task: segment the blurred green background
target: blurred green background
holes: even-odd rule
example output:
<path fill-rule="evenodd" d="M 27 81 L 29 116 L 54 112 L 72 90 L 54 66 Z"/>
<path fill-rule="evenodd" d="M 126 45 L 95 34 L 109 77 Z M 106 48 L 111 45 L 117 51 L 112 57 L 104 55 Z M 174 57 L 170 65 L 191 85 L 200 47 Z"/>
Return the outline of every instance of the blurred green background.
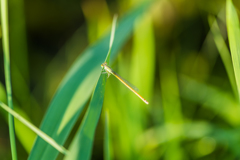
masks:
<path fill-rule="evenodd" d="M 149 106 L 145 104 L 115 78 L 111 75 L 108 80 L 104 100 L 104 107 L 109 109 L 111 140 L 111 148 L 113 159 L 164 159 L 168 160 L 189 159 L 224 159 L 228 160 L 240 158 L 239 146 L 240 142 L 240 111 L 236 86 L 231 67 L 229 69 L 222 55 L 226 54 L 229 56 L 226 26 L 225 0 L 155 0 L 145 12 L 138 17 L 134 23 L 133 31 L 118 55 L 111 64 L 112 68 L 123 77 L 136 86 L 143 97 L 149 101 Z M 15 105 L 14 109 L 38 127 L 61 81 L 75 60 L 83 51 L 109 32 L 113 15 L 117 12 L 119 19 L 145 1 L 133 0 L 67 0 L 34 0 L 9 0 L 10 49 L 11 53 L 11 69 L 13 93 L 13 100 Z M 11 159 L 10 146 L 8 132 L 7 115 L 5 111 L 1 110 L 0 121 L 0 159 Z M 18 159 L 27 159 L 29 153 L 34 140 L 35 135 L 16 122 L 21 132 L 17 142 Z M 92 159 L 103 159 L 103 117 L 97 128 L 92 155 Z M 6 103 L 6 100 L 2 51 L 1 50 L 0 63 L 0 100 Z M 64 146 L 68 147 L 69 143 L 77 128 L 76 125 Z M 236 8 L 240 9 L 240 1 L 233 1 Z M 83 116 L 79 116 L 79 124 Z"/>

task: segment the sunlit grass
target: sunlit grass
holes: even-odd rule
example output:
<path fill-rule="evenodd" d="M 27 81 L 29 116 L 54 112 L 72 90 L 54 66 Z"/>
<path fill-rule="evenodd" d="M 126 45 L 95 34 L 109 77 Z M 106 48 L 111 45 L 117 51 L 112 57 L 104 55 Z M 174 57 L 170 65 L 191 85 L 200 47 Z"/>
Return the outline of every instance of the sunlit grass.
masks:
<path fill-rule="evenodd" d="M 123 159 L 164 159 L 168 160 L 193 159 L 236 159 L 240 158 L 239 149 L 239 129 L 240 125 L 239 88 L 239 50 L 238 43 L 240 34 L 237 7 L 239 2 L 230 0 L 224 1 L 196 1 L 184 0 L 182 1 L 154 1 L 152 6 L 145 5 L 137 6 L 138 1 L 96 2 L 87 2 L 81 5 L 84 18 L 84 23 L 54 56 L 45 56 L 46 63 L 50 61 L 49 57 L 53 58 L 46 71 L 40 67 L 43 73 L 37 72 L 31 68 L 35 79 L 40 85 L 33 81 L 31 72 L 30 77 L 31 87 L 28 88 L 28 80 L 27 68 L 17 65 L 25 62 L 27 58 L 23 55 L 23 61 L 17 63 L 13 61 L 13 73 L 17 78 L 13 81 L 16 91 L 13 96 L 15 111 L 34 124 L 42 122 L 39 128 L 60 146 L 64 146 L 70 150 L 70 154 L 66 156 L 58 151 L 38 135 L 30 153 L 33 137 L 28 139 L 24 137 L 24 133 L 28 136 L 31 131 L 27 131 L 19 125 L 15 128 L 20 143 L 24 146 L 16 145 L 19 153 L 23 147 L 30 154 L 28 159 Z M 149 101 L 149 106 L 144 103 L 115 78 L 102 73 L 101 64 L 105 61 L 115 71 L 137 87 L 141 95 Z M 114 7 L 118 12 L 119 18 L 115 38 L 110 37 L 110 19 Z M 30 65 L 34 59 L 36 49 L 38 54 L 38 58 L 42 58 L 45 51 L 31 46 Z M 0 86 L 0 101 L 6 103 L 5 89 Z M 46 34 L 62 28 L 62 24 L 52 30 L 47 30 Z M 43 118 L 44 107 L 49 104 L 48 108 Z M 61 22 L 65 22 L 65 17 L 61 17 Z M 20 52 L 18 56 L 24 51 L 24 46 Z M 29 24 L 35 24 L 28 19 Z M 19 48 L 14 48 L 15 53 Z M 41 2 L 42 5 L 49 2 Z M 15 61 L 17 56 L 13 54 Z M 40 25 L 37 29 L 42 30 Z M 7 113 L 0 111 L 3 115 Z M 111 55 L 107 56 L 109 51 Z"/>

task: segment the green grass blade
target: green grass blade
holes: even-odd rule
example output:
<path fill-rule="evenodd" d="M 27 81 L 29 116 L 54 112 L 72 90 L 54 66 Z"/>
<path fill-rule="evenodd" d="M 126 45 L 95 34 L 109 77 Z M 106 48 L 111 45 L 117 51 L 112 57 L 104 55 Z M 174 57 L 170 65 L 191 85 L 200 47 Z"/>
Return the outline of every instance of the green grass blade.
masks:
<path fill-rule="evenodd" d="M 114 158 L 117 157 L 120 159 L 151 159 L 150 157 L 144 156 L 147 155 L 140 151 L 136 145 L 137 141 L 137 135 L 141 134 L 146 126 L 146 122 L 148 118 L 147 114 L 148 110 L 155 104 L 151 103 L 151 102 L 154 85 L 156 55 L 155 54 L 155 43 L 153 19 L 151 14 L 147 13 L 138 18 L 135 23 L 134 27 L 132 45 L 132 52 L 130 55 L 130 59 L 124 56 L 124 58 L 118 60 L 118 65 L 117 72 L 126 79 L 133 84 L 139 89 L 138 93 L 145 99 L 150 103 L 147 106 L 143 101 L 124 86 L 120 83 L 116 93 L 116 84 L 112 86 L 113 90 L 113 93 L 110 93 L 111 101 L 106 102 L 106 106 L 108 106 L 110 113 L 111 124 L 115 124 L 118 120 L 117 121 L 115 117 L 119 114 L 124 116 L 119 118 L 121 122 L 118 125 L 118 135 L 112 140 L 115 140 L 113 145 L 118 147 L 118 153 L 121 152 L 121 155 L 114 154 Z M 117 103 L 115 108 L 120 108 L 110 110 L 110 106 L 114 106 L 114 102 L 112 102 L 116 97 Z M 128 134 L 126 132 L 130 127 L 131 129 Z"/>
<path fill-rule="evenodd" d="M 138 87 L 138 88 L 140 92 L 139 93 L 147 100 L 151 103 L 151 99 L 152 95 L 151 95 L 154 84 L 155 70 L 155 63 L 156 59 L 155 50 L 155 43 L 153 19 L 149 14 L 145 14 L 135 23 L 135 27 L 133 35 L 133 51 L 131 59 L 130 72 L 130 76 L 131 74 L 129 81 Z M 128 92 L 130 97 L 131 97 L 132 104 L 137 103 L 144 105 L 146 105 L 140 101 L 139 101 L 138 97 Z"/>
<path fill-rule="evenodd" d="M 91 158 L 92 147 L 93 145 L 95 132 L 101 113 L 103 103 L 105 88 L 107 76 L 106 74 L 101 74 L 101 75 L 98 82 L 94 92 L 88 109 L 84 117 L 83 121 L 70 146 L 69 153 L 65 158 L 65 160 L 69 160 L 82 159 L 87 160 Z"/>
<path fill-rule="evenodd" d="M 170 63 L 175 63 L 172 59 L 172 62 L 168 62 L 171 64 L 169 65 L 164 65 L 169 67 L 167 69 L 163 69 L 159 72 L 161 72 L 161 78 L 160 82 L 161 82 L 162 103 L 164 115 L 164 121 L 165 125 L 170 124 L 179 124 L 179 125 L 176 129 L 166 127 L 167 133 L 168 135 L 182 134 L 183 130 L 182 124 L 184 124 L 182 114 L 180 97 L 179 96 L 179 89 L 177 75 L 175 70 L 175 66 Z M 167 144 L 166 145 L 167 147 L 165 155 L 165 158 L 170 160 L 177 159 L 183 159 L 181 144 L 181 138 L 176 138 L 171 141 Z"/>
<path fill-rule="evenodd" d="M 111 150 L 112 146 L 111 148 L 111 142 L 110 127 L 110 121 L 109 116 L 109 112 L 106 108 L 105 113 L 105 121 L 104 136 L 104 160 L 109 160 L 113 159 L 112 153 Z"/>
<path fill-rule="evenodd" d="M 11 30 L 9 34 L 11 47 L 11 56 L 12 62 L 16 67 L 17 68 L 13 70 L 15 71 L 18 70 L 25 81 L 29 82 L 28 63 L 27 38 L 25 16 L 25 4 L 24 0 L 11 0 L 13 1 L 9 1 L 9 5 L 10 11 L 9 15 L 10 15 L 9 19 L 9 23 Z M 19 75 L 15 75 L 15 73 L 12 73 L 12 80 L 14 85 L 15 80 L 14 78 L 16 78 L 16 83 L 19 82 L 18 77 L 19 79 Z M 20 85 L 20 90 L 16 89 L 17 93 L 15 91 L 14 94 L 16 94 L 17 96 L 18 92 L 20 95 L 23 91 Z M 15 97 L 21 99 L 21 96 L 17 97 Z M 13 92 L 14 90 L 14 86 L 13 87 Z M 13 8 L 15 9 L 10 9 Z"/>
<path fill-rule="evenodd" d="M 17 119 L 24 124 L 34 132 L 40 137 L 48 143 L 52 145 L 55 149 L 64 154 L 68 153 L 67 152 L 67 150 L 63 147 L 59 145 L 50 137 L 36 127 L 26 120 L 16 112 L 4 104 L 5 103 L 0 102 L 0 106 L 9 113 Z"/>
<path fill-rule="evenodd" d="M 16 96 L 14 97 L 20 106 L 24 107 L 25 108 L 21 108 L 26 112 L 30 113 L 30 111 L 35 109 L 35 107 L 31 102 L 31 101 L 34 97 L 30 94 L 29 87 L 29 70 L 28 66 L 29 60 L 28 62 L 27 39 L 26 27 L 25 18 L 25 9 L 24 0 L 13 0 L 9 1 L 9 21 L 10 31 L 9 35 L 11 48 L 10 47 L 11 55 L 11 67 L 12 87 L 12 91 Z M 15 104 L 14 107 L 16 106 Z"/>
<path fill-rule="evenodd" d="M 7 99 L 9 107 L 13 109 L 12 94 L 11 80 L 10 69 L 10 58 L 9 43 L 8 16 L 8 4 L 7 0 L 1 0 L 1 15 L 2 33 L 2 39 L 4 55 L 4 65 L 5 75 L 5 79 L 7 94 Z M 14 119 L 12 115 L 10 113 L 9 115 L 9 128 L 10 140 L 12 156 L 12 159 L 15 160 L 17 159 L 16 142 L 15 138 Z"/>
<path fill-rule="evenodd" d="M 20 122 L 19 121 L 15 121 L 15 132 L 18 139 L 23 146 L 27 153 L 30 153 L 32 147 L 34 143 L 36 136 L 29 128 Z M 4 87 L 2 83 L 0 81 L 0 101 L 4 103 L 7 101 L 6 93 Z M 21 109 L 19 108 L 17 104 L 14 104 L 14 110 L 18 113 L 22 115 L 26 120 L 30 121 L 30 119 L 26 113 Z M 8 121 L 6 114 L 6 112 L 2 110 L 0 110 L 0 112 L 4 118 L 4 120 Z"/>
<path fill-rule="evenodd" d="M 219 27 L 216 20 L 213 16 L 209 16 L 209 22 L 211 31 L 213 35 L 214 40 L 217 48 L 220 54 L 222 60 L 226 69 L 231 85 L 233 90 L 236 97 L 237 99 L 238 97 L 238 93 L 235 79 L 234 74 L 231 57 L 227 46 L 222 35 L 221 34 Z"/>
<path fill-rule="evenodd" d="M 240 95 L 240 45 L 239 47 L 240 38 L 239 21 L 238 17 L 237 12 L 232 2 L 232 0 L 227 0 L 226 5 L 226 17 L 228 36 L 229 42 L 232 59 L 236 82 L 237 83 L 238 95 L 239 97 Z"/>
<path fill-rule="evenodd" d="M 59 87 L 57 92 L 54 97 L 45 116 L 41 125 L 41 130 L 53 138 L 59 144 L 63 144 L 67 138 L 69 134 L 88 100 L 101 73 L 101 68 L 100 66 L 104 61 L 106 57 L 109 46 L 109 36 L 107 36 L 102 39 L 84 51 L 84 52 L 76 61 L 71 68 Z M 149 5 L 144 4 L 132 11 L 121 20 L 116 31 L 114 44 L 111 53 L 110 61 L 115 58 L 119 50 L 127 40 L 129 37 L 133 27 L 134 21 Z M 37 138 L 28 160 L 37 159 L 44 159 L 48 158 L 55 159 L 57 156 L 58 152 L 40 138 Z"/>
<path fill-rule="evenodd" d="M 110 58 L 110 56 L 111 52 L 114 38 L 115 34 L 117 19 L 117 15 L 114 15 L 112 26 L 111 34 L 110 39 L 109 48 L 107 56 L 105 60 L 105 63 L 106 61 L 108 65 Z"/>
<path fill-rule="evenodd" d="M 70 154 L 68 154 L 66 158 L 67 160 L 78 159 L 86 159 L 86 160 L 91 158 L 91 154 L 94 140 L 94 136 L 95 132 L 101 113 L 102 108 L 105 89 L 106 81 L 106 75 L 103 75 L 103 70 L 102 73 L 99 79 L 96 87 L 91 100 L 90 105 L 86 114 L 85 115 L 83 122 L 70 147 Z M 111 54 L 111 50 L 114 39 L 115 29 L 117 20 L 117 16 L 114 16 L 111 33 L 110 40 L 109 50 L 105 61 L 109 61 L 109 58 Z"/>

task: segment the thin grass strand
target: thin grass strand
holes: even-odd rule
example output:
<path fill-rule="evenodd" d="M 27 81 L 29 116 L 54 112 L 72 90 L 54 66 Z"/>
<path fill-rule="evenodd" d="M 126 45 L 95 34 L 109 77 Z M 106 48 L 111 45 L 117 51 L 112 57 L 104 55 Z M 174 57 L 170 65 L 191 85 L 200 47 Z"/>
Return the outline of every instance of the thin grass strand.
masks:
<path fill-rule="evenodd" d="M 109 46 L 109 50 L 105 60 L 105 62 L 109 63 L 110 55 L 113 43 L 114 40 L 116 27 L 117 19 L 118 16 L 115 14 L 113 18 L 112 26 L 110 39 Z"/>
<path fill-rule="evenodd" d="M 55 149 L 64 154 L 66 154 L 69 152 L 62 146 L 61 146 L 53 139 L 46 134 L 35 126 L 26 120 L 20 115 L 16 112 L 3 103 L 1 102 L 0 101 L 0 106 L 10 114 L 20 121 L 21 122 L 28 127 L 40 137 L 55 148 Z"/>
<path fill-rule="evenodd" d="M 4 63 L 5 79 L 7 95 L 7 99 L 9 107 L 13 109 L 12 94 L 11 78 L 10 63 L 10 57 L 9 38 L 9 34 L 8 15 L 8 1 L 6 0 L 1 0 L 1 17 L 2 35 L 3 53 L 4 59 Z M 9 129 L 10 141 L 12 158 L 13 160 L 17 160 L 16 140 L 15 137 L 14 119 L 10 113 L 8 116 L 9 125 Z"/>

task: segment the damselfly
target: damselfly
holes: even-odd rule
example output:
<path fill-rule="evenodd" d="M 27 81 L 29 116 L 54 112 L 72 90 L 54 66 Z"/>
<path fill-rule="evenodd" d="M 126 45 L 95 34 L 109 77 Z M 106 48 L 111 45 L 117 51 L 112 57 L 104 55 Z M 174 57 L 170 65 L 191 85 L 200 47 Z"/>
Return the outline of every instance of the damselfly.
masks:
<path fill-rule="evenodd" d="M 106 62 L 105 61 L 102 65 L 101 63 L 101 67 L 109 74 L 112 74 L 113 75 L 119 80 L 128 88 L 134 93 L 144 102 L 147 104 L 149 103 L 148 101 L 144 99 L 141 95 L 139 95 L 135 89 L 133 89 L 129 83 L 130 82 L 128 82 L 115 72 L 108 66 Z"/>

